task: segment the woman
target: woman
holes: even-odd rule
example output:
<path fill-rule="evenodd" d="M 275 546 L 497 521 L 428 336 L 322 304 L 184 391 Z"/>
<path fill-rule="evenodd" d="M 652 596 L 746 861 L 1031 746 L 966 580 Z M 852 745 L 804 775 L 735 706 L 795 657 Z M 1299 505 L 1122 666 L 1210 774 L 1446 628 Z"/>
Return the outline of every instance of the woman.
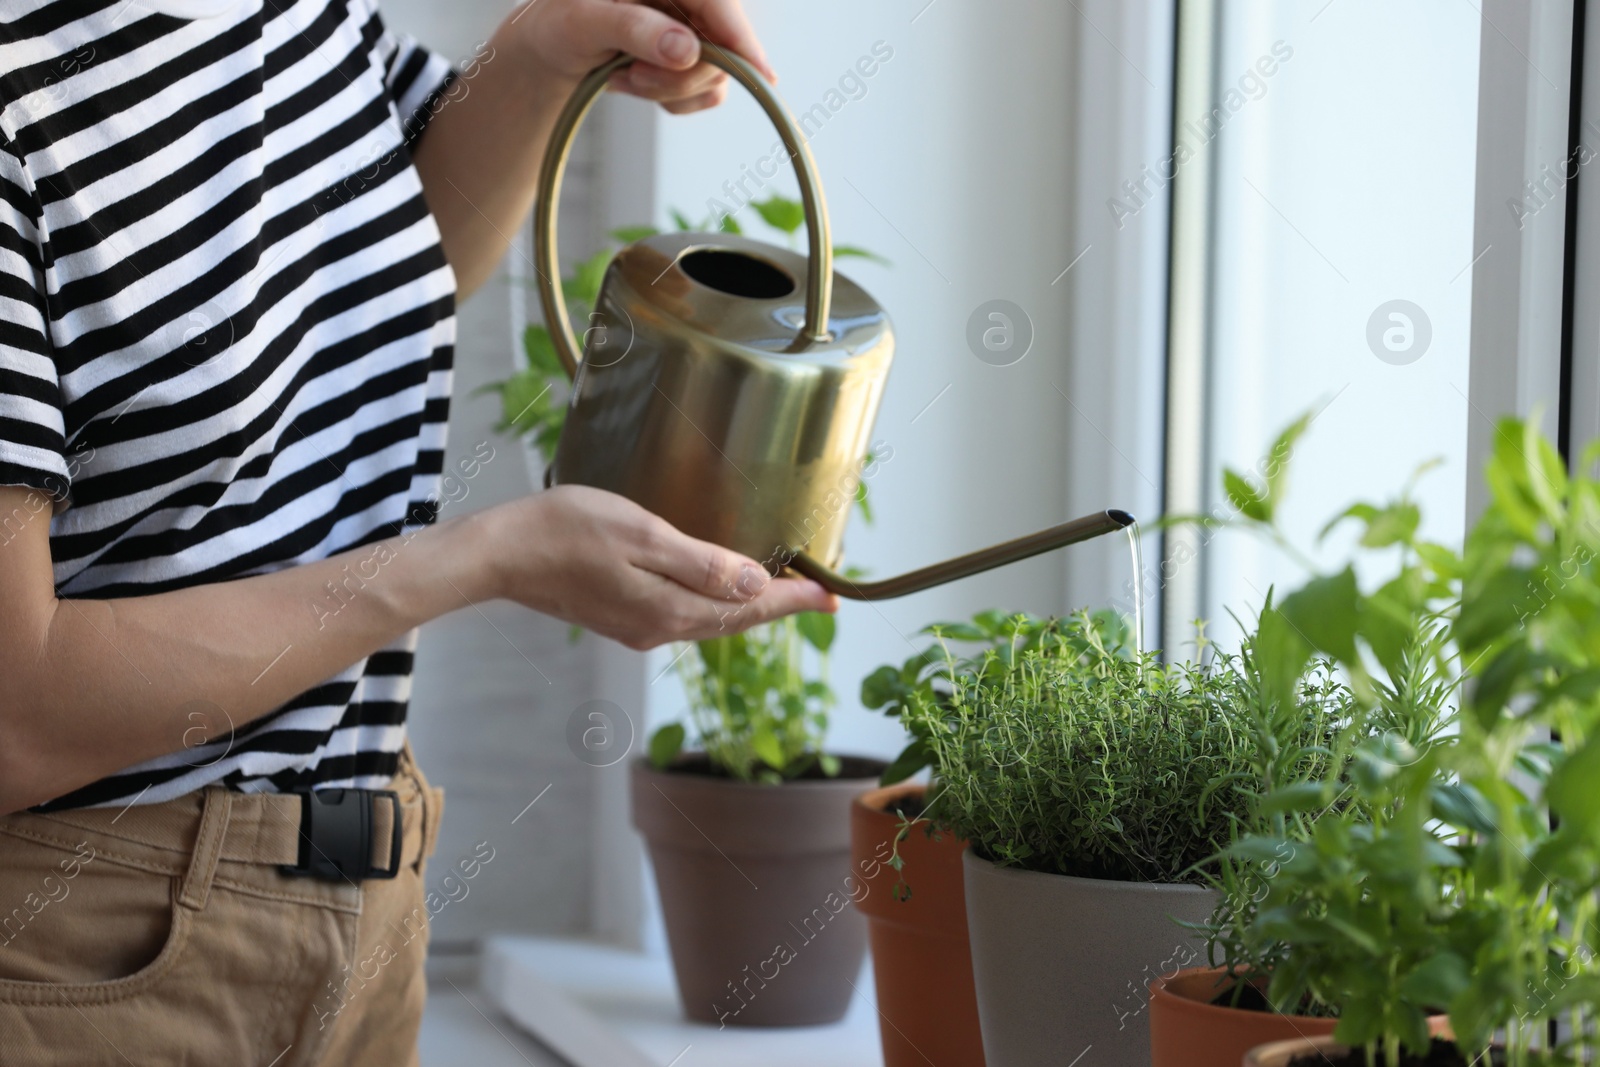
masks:
<path fill-rule="evenodd" d="M 395 1064 L 415 1061 L 426 925 L 421 878 L 439 807 L 405 750 L 404 719 L 416 626 L 448 611 L 503 597 L 642 649 L 834 604 L 814 583 L 769 579 L 753 560 L 685 536 L 621 497 L 573 486 L 437 523 L 457 297 L 484 283 L 528 210 L 545 141 L 558 110 L 584 72 L 622 50 L 639 59 L 614 85 L 683 113 L 719 103 L 726 76 L 700 61 L 697 33 L 768 67 L 736 0 L 665 0 L 660 9 L 616 0 L 536 0 L 509 15 L 475 64 L 459 74 L 412 42 L 386 33 L 373 0 L 7 0 L 0 24 L 0 686 L 0 858 L 0 1063 Z"/>

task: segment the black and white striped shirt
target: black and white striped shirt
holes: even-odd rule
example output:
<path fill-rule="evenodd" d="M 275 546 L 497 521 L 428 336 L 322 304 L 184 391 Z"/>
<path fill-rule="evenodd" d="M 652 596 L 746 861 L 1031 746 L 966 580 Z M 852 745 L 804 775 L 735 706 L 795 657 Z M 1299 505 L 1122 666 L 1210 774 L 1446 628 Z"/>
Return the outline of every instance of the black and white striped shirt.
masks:
<path fill-rule="evenodd" d="M 453 357 L 455 283 L 408 150 L 453 84 L 450 64 L 384 29 L 373 0 L 4 0 L 0 23 L 0 484 L 34 487 L 36 503 L 0 520 L 0 542 L 16 536 L 18 524 L 48 518 L 56 588 L 61 597 L 131 597 L 258 574 L 329 556 L 432 521 L 437 508 Z M 47 808 L 159 802 L 216 781 L 247 791 L 387 783 L 402 747 L 415 633 L 226 737 L 227 710 L 195 704 L 196 743 L 55 800 Z M 307 605 L 307 641 L 319 623 L 318 605 Z"/>

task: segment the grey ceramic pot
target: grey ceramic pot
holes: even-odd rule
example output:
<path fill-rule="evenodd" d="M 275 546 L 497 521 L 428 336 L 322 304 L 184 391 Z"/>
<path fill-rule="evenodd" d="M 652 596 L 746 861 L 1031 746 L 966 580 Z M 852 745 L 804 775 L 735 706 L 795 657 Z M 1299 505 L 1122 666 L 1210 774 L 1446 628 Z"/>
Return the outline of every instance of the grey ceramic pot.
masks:
<path fill-rule="evenodd" d="M 987 1067 L 1148 1067 L 1150 1060 L 1146 986 L 1153 977 L 1201 961 L 1203 946 L 1196 936 L 1173 921 L 1200 922 L 1211 917 L 1216 894 L 1202 887 L 1093 880 L 998 867 L 968 851 L 964 858 L 965 886 L 974 973 Z"/>
<path fill-rule="evenodd" d="M 687 769 L 657 771 L 643 761 L 633 764 L 631 782 L 633 823 L 645 838 L 652 861 L 681 1001 L 688 1019 L 726 1026 L 791 1026 L 827 1024 L 843 1017 L 852 998 L 866 950 L 866 922 L 855 906 L 865 890 L 862 874 L 851 869 L 850 808 L 855 797 L 874 787 L 884 763 L 845 756 L 839 778 L 790 781 L 778 786 L 744 783 Z"/>

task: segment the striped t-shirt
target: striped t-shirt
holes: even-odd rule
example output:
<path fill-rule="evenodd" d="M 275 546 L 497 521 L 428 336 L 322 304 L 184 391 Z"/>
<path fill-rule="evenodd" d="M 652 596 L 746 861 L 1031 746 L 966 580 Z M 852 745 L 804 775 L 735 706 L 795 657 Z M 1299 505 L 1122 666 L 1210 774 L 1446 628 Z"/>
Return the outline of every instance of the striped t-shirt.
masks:
<path fill-rule="evenodd" d="M 431 522 L 437 509 L 453 355 L 455 283 L 408 150 L 455 84 L 449 64 L 384 28 L 373 0 L 6 0 L 0 8 L 0 484 L 37 489 L 28 506 L 0 519 L 0 542 L 16 537 L 20 523 L 49 520 L 56 590 L 61 598 L 138 596 L 253 575 L 319 559 Z M 160 802 L 216 781 L 246 791 L 385 784 L 397 766 L 410 687 L 414 633 L 229 735 L 230 709 L 194 704 L 188 746 L 54 800 L 44 808 Z M 327 613 L 307 604 L 307 641 Z"/>

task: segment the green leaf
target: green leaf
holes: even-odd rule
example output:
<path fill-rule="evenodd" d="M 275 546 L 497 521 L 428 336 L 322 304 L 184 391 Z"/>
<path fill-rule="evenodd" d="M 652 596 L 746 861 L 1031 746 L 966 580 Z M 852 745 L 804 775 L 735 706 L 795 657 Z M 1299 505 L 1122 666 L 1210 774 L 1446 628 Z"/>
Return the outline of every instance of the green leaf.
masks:
<path fill-rule="evenodd" d="M 1298 692 L 1298 681 L 1311 656 L 1312 647 L 1277 609 L 1268 607 L 1261 612 L 1253 642 L 1253 655 L 1261 677 L 1263 694 L 1270 703 L 1280 706 L 1291 706 Z"/>
<path fill-rule="evenodd" d="M 530 369 L 549 379 L 566 379 L 566 374 L 548 330 L 542 324 L 531 324 L 524 332 L 524 352 Z"/>
<path fill-rule="evenodd" d="M 1468 691 L 1470 706 L 1479 723 L 1486 728 L 1491 726 L 1512 697 L 1519 682 L 1527 680 L 1528 668 L 1533 658 L 1526 641 L 1514 641 L 1503 648 L 1484 666 L 1477 671 L 1477 675 Z"/>
<path fill-rule="evenodd" d="M 1471 978 L 1466 962 L 1454 952 L 1444 950 L 1429 956 L 1401 980 L 1400 991 L 1413 1004 L 1425 1008 L 1444 1009 L 1470 984 Z"/>
<path fill-rule="evenodd" d="M 1419 641 L 1425 598 L 1422 587 L 1422 575 L 1414 568 L 1407 568 L 1360 604 L 1359 630 L 1386 671 L 1393 677 L 1400 677 L 1403 672 L 1406 652 Z"/>
<path fill-rule="evenodd" d="M 1580 833 L 1592 829 L 1600 820 L 1600 735 L 1593 735 L 1552 770 L 1546 794 L 1553 812 L 1558 815 L 1564 827 Z"/>
<path fill-rule="evenodd" d="M 751 735 L 751 748 L 755 755 L 770 767 L 781 772 L 788 761 L 778 736 L 764 724 Z"/>
<path fill-rule="evenodd" d="M 805 212 L 801 202 L 775 194 L 766 200 L 751 203 L 761 217 L 769 226 L 786 234 L 794 234 L 805 222 Z"/>
<path fill-rule="evenodd" d="M 682 748 L 686 735 L 685 727 L 680 723 L 666 723 L 655 731 L 649 743 L 649 761 L 657 770 L 664 770 L 675 760 Z"/>
<path fill-rule="evenodd" d="M 1347 665 L 1355 665 L 1357 661 L 1355 638 L 1360 623 L 1360 597 L 1353 569 L 1347 568 L 1332 576 L 1314 579 L 1299 590 L 1284 599 L 1279 610 L 1296 632 L 1316 650 L 1326 653 Z"/>
<path fill-rule="evenodd" d="M 1459 554 L 1450 548 L 1431 542 L 1418 542 L 1413 546 L 1421 559 L 1440 576 L 1446 578 L 1458 578 L 1462 576 L 1462 564 Z"/>
<path fill-rule="evenodd" d="M 874 521 L 874 514 L 869 500 L 867 483 L 863 480 L 858 482 L 855 495 L 855 501 L 862 515 L 863 521 L 870 526 Z"/>
<path fill-rule="evenodd" d="M 924 631 L 948 640 L 977 642 L 987 640 L 998 634 L 998 627 L 981 626 L 974 623 L 935 623 Z"/>
<path fill-rule="evenodd" d="M 551 439 L 558 437 L 565 417 L 565 406 L 553 402 L 551 383 L 538 373 L 527 371 L 513 375 L 499 386 L 502 408 L 501 429 L 533 435 L 543 450 L 547 434 Z"/>
<path fill-rule="evenodd" d="M 878 254 L 856 246 L 835 244 L 832 249 L 835 259 L 852 258 L 863 258 L 877 263 L 884 266 L 889 266 L 893 265 L 888 259 Z"/>
<path fill-rule="evenodd" d="M 933 762 L 933 754 L 924 740 L 918 739 L 909 743 L 884 771 L 880 778 L 880 785 L 885 786 L 896 784 L 912 776 Z"/>
<path fill-rule="evenodd" d="M 718 231 L 738 235 L 743 232 L 741 227 L 734 215 L 728 214 L 722 216 L 718 224 Z"/>
<path fill-rule="evenodd" d="M 1402 501 L 1392 505 L 1376 513 L 1369 522 L 1360 542 L 1363 546 L 1377 548 L 1399 543 L 1409 543 L 1414 537 L 1420 522 L 1420 509 L 1414 504 Z"/>
<path fill-rule="evenodd" d="M 1432 806 L 1435 813 L 1448 824 L 1459 829 L 1466 829 L 1485 834 L 1492 834 L 1498 832 L 1490 804 L 1475 787 L 1465 783 L 1440 783 L 1433 786 Z M 1436 1005 L 1448 1002 L 1440 1000 Z"/>
<path fill-rule="evenodd" d="M 1307 411 L 1282 431 L 1264 458 L 1266 486 L 1265 499 L 1269 513 L 1274 512 L 1283 499 L 1286 488 L 1289 465 L 1295 445 L 1308 428 L 1316 413 Z"/>
<path fill-rule="evenodd" d="M 1339 525 L 1348 519 L 1357 519 L 1368 525 L 1375 519 L 1379 512 L 1376 507 L 1368 503 L 1359 502 L 1351 505 L 1345 510 L 1326 523 L 1319 533 L 1318 540 L 1325 539 L 1328 534 Z"/>
<path fill-rule="evenodd" d="M 1230 846 L 1226 851 L 1227 856 L 1247 862 L 1265 865 L 1280 864 L 1295 853 L 1295 846 L 1285 838 L 1267 835 L 1257 835 L 1242 838 Z"/>
<path fill-rule="evenodd" d="M 694 224 L 678 209 L 674 208 L 670 210 L 670 215 L 677 231 L 682 232 L 693 231 L 695 228 Z"/>
<path fill-rule="evenodd" d="M 1328 787 L 1321 781 L 1302 781 L 1288 784 L 1273 790 L 1262 799 L 1259 811 L 1264 815 L 1297 812 L 1317 811 L 1328 807 L 1331 799 Z"/>
<path fill-rule="evenodd" d="M 1223 473 L 1224 488 L 1228 499 L 1237 511 L 1249 518 L 1262 523 L 1271 523 L 1272 513 L 1266 497 L 1246 480 L 1241 474 L 1230 469 L 1225 469 Z"/>
<path fill-rule="evenodd" d="M 614 252 L 606 249 L 580 262 L 575 268 L 572 277 L 566 281 L 566 289 L 569 300 L 581 301 L 591 306 L 597 301 L 607 268 L 614 256 Z"/>
<path fill-rule="evenodd" d="M 836 623 L 833 614 L 821 612 L 804 612 L 795 616 L 795 621 L 801 635 L 806 641 L 819 651 L 827 652 L 833 642 L 836 630 Z"/>
<path fill-rule="evenodd" d="M 1463 591 L 1461 606 L 1453 635 L 1464 653 L 1476 652 L 1509 632 L 1520 628 L 1527 617 L 1538 613 L 1543 603 L 1530 591 L 1533 587 L 1532 574 L 1524 568 L 1509 567 L 1495 569 L 1487 578 Z"/>
<path fill-rule="evenodd" d="M 862 681 L 860 689 L 860 697 L 862 705 L 869 710 L 876 710 L 902 698 L 903 694 L 907 691 L 899 670 L 891 666 L 885 665 L 877 668 Z"/>
<path fill-rule="evenodd" d="M 842 769 L 842 764 L 838 757 L 827 753 L 821 753 L 818 758 L 819 764 L 824 774 L 828 777 L 837 777 Z"/>
<path fill-rule="evenodd" d="M 610 235 L 613 240 L 625 245 L 632 244 L 658 234 L 660 232 L 658 228 L 648 225 L 638 225 L 620 227 L 611 231 Z"/>

